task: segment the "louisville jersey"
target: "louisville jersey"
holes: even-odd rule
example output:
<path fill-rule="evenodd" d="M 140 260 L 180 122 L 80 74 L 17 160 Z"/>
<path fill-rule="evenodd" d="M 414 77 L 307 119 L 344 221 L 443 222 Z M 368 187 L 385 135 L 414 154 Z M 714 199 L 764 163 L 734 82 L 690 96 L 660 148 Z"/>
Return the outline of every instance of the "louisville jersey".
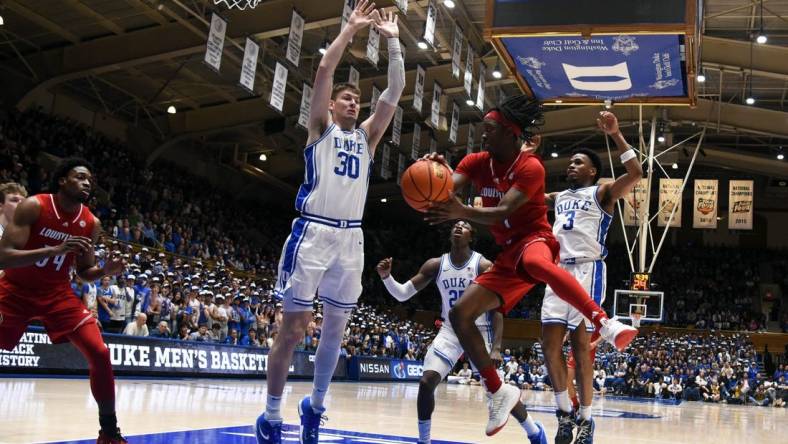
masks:
<path fill-rule="evenodd" d="M 481 254 L 477 252 L 473 252 L 466 263 L 458 267 L 452 263 L 449 253 L 445 253 L 441 257 L 440 267 L 435 279 L 435 283 L 439 290 L 441 296 L 442 308 L 441 316 L 444 320 L 444 325 L 450 326 L 449 315 L 449 311 L 459 300 L 467 288 L 480 273 L 480 262 L 482 258 Z M 476 325 L 481 329 L 486 329 L 493 330 L 489 313 L 485 313 L 476 320 Z"/>
<path fill-rule="evenodd" d="M 481 198 L 483 207 L 496 207 L 505 194 L 513 187 L 528 196 L 528 201 L 517 209 L 504 221 L 492 225 L 490 229 L 498 245 L 507 245 L 516 240 L 542 232 L 550 232 L 550 226 L 547 217 L 547 209 L 544 198 L 545 171 L 540 159 L 535 155 L 523 152 L 511 164 L 501 164 L 492 159 L 488 151 L 466 155 L 457 167 L 455 172 L 467 176 L 472 182 Z"/>
<path fill-rule="evenodd" d="M 373 158 L 368 145 L 367 133 L 359 127 L 351 131 L 345 131 L 332 123 L 318 140 L 307 146 L 304 151 L 305 163 L 305 179 L 298 192 L 295 205 L 298 211 L 307 215 L 320 217 L 330 220 L 339 220 L 360 221 L 363 215 Z"/>
<path fill-rule="evenodd" d="M 81 204 L 79 210 L 72 214 L 66 214 L 56 206 L 53 195 L 49 194 L 39 194 L 35 196 L 40 205 L 40 213 L 36 222 L 31 226 L 28 240 L 22 250 L 31 250 L 59 245 L 74 236 L 92 237 L 96 219 L 90 210 Z M 32 265 L 4 270 L 5 275 L 0 281 L 0 285 L 9 285 L 18 291 L 35 292 L 47 292 L 57 288 L 70 288 L 70 270 L 74 264 L 75 256 L 74 252 L 66 254 L 45 258 Z"/>
<path fill-rule="evenodd" d="M 605 243 L 609 227 L 612 221 L 612 216 L 605 211 L 600 205 L 597 198 L 598 185 L 575 189 L 568 189 L 557 194 L 554 201 L 555 217 L 553 232 L 560 245 L 560 255 L 562 263 L 579 263 L 605 259 L 607 253 Z"/>

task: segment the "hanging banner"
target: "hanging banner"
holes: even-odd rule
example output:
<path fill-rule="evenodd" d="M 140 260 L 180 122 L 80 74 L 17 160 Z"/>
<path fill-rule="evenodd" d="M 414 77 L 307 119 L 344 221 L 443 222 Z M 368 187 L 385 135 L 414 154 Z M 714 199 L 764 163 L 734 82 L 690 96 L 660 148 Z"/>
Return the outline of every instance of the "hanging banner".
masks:
<path fill-rule="evenodd" d="M 413 107 L 417 112 L 421 113 L 422 108 L 422 104 L 424 89 L 424 85 L 426 74 L 424 69 L 421 65 L 417 65 L 417 69 L 415 86 L 414 91 Z"/>
<path fill-rule="evenodd" d="M 460 74 L 460 67 L 462 50 L 463 40 L 464 38 L 462 29 L 456 24 L 455 29 L 453 44 L 452 57 L 452 77 L 459 80 Z"/>
<path fill-rule="evenodd" d="M 658 203 L 659 207 L 658 226 L 662 227 L 666 226 L 669 218 L 671 221 L 670 227 L 681 227 L 682 197 L 680 193 L 683 181 L 682 179 L 673 179 L 661 178 L 659 184 L 659 199 Z M 677 207 L 671 219 L 671 215 L 674 207 Z"/>
<path fill-rule="evenodd" d="M 376 108 L 376 105 L 380 96 L 381 92 L 373 83 L 372 88 L 372 95 L 370 105 L 370 115 L 374 113 Z"/>
<path fill-rule="evenodd" d="M 625 226 L 638 226 L 645 215 L 647 208 L 646 201 L 647 179 L 641 179 L 636 185 L 634 189 L 625 196 L 624 215 Z"/>
<path fill-rule="evenodd" d="M 473 49 L 470 43 L 468 43 L 467 50 L 465 69 L 464 78 L 464 87 L 467 97 L 470 98 L 472 97 L 473 65 L 474 63 L 474 54 Z"/>
<path fill-rule="evenodd" d="M 367 47 L 366 52 L 366 58 L 373 66 L 377 67 L 379 59 L 379 49 L 380 35 L 378 31 L 374 26 L 370 26 L 369 31 Z"/>
<path fill-rule="evenodd" d="M 349 68 L 349 74 L 348 83 L 358 86 L 359 84 L 360 75 L 358 71 L 355 67 L 351 65 Z"/>
<path fill-rule="evenodd" d="M 395 3 L 397 7 L 403 14 L 407 14 L 408 8 L 408 0 L 395 0 Z"/>
<path fill-rule="evenodd" d="M 414 125 L 412 140 L 412 146 L 411 157 L 414 161 L 419 159 L 420 146 L 421 126 L 417 121 Z"/>
<path fill-rule="evenodd" d="M 403 113 L 403 107 L 397 106 L 395 113 L 392 130 L 392 141 L 395 145 L 399 146 L 400 145 L 402 125 Z"/>
<path fill-rule="evenodd" d="M 427 15 L 425 23 L 425 29 L 423 38 L 431 47 L 435 47 L 435 43 L 434 41 L 435 35 L 435 31 L 437 16 L 437 7 L 434 0 L 430 0 L 428 4 L 427 11 Z"/>
<path fill-rule="evenodd" d="M 297 11 L 293 10 L 291 21 L 290 31 L 288 39 L 286 59 L 291 62 L 294 66 L 298 66 L 300 57 L 304 25 L 305 22 L 303 17 L 297 13 Z"/>
<path fill-rule="evenodd" d="M 299 115 L 298 124 L 304 128 L 308 128 L 308 124 L 311 106 L 312 87 L 305 83 L 303 85 L 303 89 Z"/>
<path fill-rule="evenodd" d="M 430 137 L 430 143 L 429 152 L 432 153 L 436 153 L 437 151 L 437 141 L 434 137 Z"/>
<path fill-rule="evenodd" d="M 389 161 L 390 151 L 390 147 L 388 143 L 384 143 L 381 155 L 380 163 L 381 163 L 380 175 L 384 180 L 388 180 L 390 178 Z"/>
<path fill-rule="evenodd" d="M 434 83 L 432 103 L 431 110 L 430 122 L 433 128 L 437 130 L 440 126 L 440 114 L 441 106 L 442 88 L 437 81 Z"/>
<path fill-rule="evenodd" d="M 498 94 L 497 95 L 497 104 L 499 105 L 503 103 L 506 100 L 507 96 L 503 88 L 499 87 L 497 89 Z"/>
<path fill-rule="evenodd" d="M 255 80 L 258 56 L 259 54 L 259 45 L 249 38 L 247 38 L 246 41 L 244 54 L 240 76 L 239 84 L 250 93 L 253 93 L 253 89 Z"/>
<path fill-rule="evenodd" d="M 285 95 L 285 91 L 288 72 L 285 66 L 278 62 L 277 61 L 274 78 L 272 84 L 272 90 L 269 102 L 271 106 L 280 112 L 282 112 Z"/>
<path fill-rule="evenodd" d="M 457 136 L 459 125 L 460 109 L 456 102 L 452 102 L 452 116 L 450 128 L 449 139 L 450 143 L 457 143 Z"/>
<path fill-rule="evenodd" d="M 212 16 L 210 29 L 207 42 L 206 52 L 204 58 L 204 62 L 214 70 L 219 73 L 226 30 L 226 21 L 217 14 L 213 12 Z"/>
<path fill-rule="evenodd" d="M 342 12 L 340 33 L 344 29 L 352 13 L 355 6 L 355 0 L 344 0 L 343 12 Z"/>
<path fill-rule="evenodd" d="M 730 180 L 729 189 L 729 209 L 728 228 L 740 230 L 752 230 L 753 224 L 753 210 L 754 182 L 751 180 Z"/>
<path fill-rule="evenodd" d="M 403 154 L 399 153 L 398 154 L 398 165 L 397 184 L 401 186 L 401 179 L 406 167 L 406 158 Z"/>
<path fill-rule="evenodd" d="M 474 152 L 475 148 L 475 134 L 476 130 L 475 126 L 472 122 L 468 124 L 468 131 L 467 150 L 467 154 L 470 154 Z"/>
<path fill-rule="evenodd" d="M 480 63 L 479 74 L 478 88 L 477 93 L 476 103 L 476 107 L 481 110 L 484 110 L 485 104 L 486 73 L 487 66 L 483 63 Z"/>
<path fill-rule="evenodd" d="M 693 225 L 693 228 L 706 229 L 717 229 L 718 199 L 718 180 L 706 180 L 696 179 L 694 183 Z"/>

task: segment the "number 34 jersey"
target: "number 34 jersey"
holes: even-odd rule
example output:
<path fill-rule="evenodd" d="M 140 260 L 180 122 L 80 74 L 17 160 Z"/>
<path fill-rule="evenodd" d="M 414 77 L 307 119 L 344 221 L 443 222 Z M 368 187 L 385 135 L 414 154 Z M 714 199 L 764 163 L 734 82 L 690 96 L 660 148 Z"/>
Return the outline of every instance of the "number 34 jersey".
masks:
<path fill-rule="evenodd" d="M 569 264 L 588 262 L 598 260 L 603 260 L 607 254 L 605 243 L 608 230 L 612 221 L 612 215 L 608 214 L 600 205 L 597 198 L 598 185 L 581 188 L 565 190 L 557 194 L 554 201 L 555 217 L 553 232 L 560 245 L 560 258 L 562 263 Z"/>
<path fill-rule="evenodd" d="M 479 253 L 474 251 L 466 263 L 458 267 L 453 264 L 450 257 L 450 253 L 446 253 L 441 256 L 441 261 L 438 273 L 435 278 L 435 283 L 439 290 L 441 296 L 442 308 L 441 315 L 444 320 L 444 326 L 451 327 L 449 317 L 449 311 L 459 300 L 467 288 L 480 273 L 480 262 L 483 256 Z M 489 313 L 484 313 L 476 320 L 476 324 L 482 332 L 492 332 L 492 325 Z"/>
<path fill-rule="evenodd" d="M 366 200 L 369 180 L 373 159 L 369 148 L 367 134 L 363 129 L 357 128 L 351 131 L 344 131 L 332 122 L 318 140 L 307 146 L 304 151 L 305 163 L 305 179 L 298 192 L 295 206 L 298 211 L 306 215 L 317 216 L 330 220 L 361 221 Z"/>
<path fill-rule="evenodd" d="M 86 206 L 82 205 L 77 212 L 68 214 L 56 205 L 54 196 L 50 194 L 39 194 L 33 197 L 40 203 L 40 213 L 36 222 L 31 226 L 28 240 L 22 250 L 33 250 L 50 246 L 57 246 L 74 236 L 80 236 L 91 238 L 96 220 L 94 216 Z M 67 253 L 62 255 L 42 259 L 34 264 L 24 267 L 6 269 L 4 278 L 0 281 L 0 285 L 7 287 L 10 285 L 15 292 L 26 294 L 48 294 L 53 292 L 57 289 L 70 288 L 70 272 L 75 260 L 75 253 Z"/>

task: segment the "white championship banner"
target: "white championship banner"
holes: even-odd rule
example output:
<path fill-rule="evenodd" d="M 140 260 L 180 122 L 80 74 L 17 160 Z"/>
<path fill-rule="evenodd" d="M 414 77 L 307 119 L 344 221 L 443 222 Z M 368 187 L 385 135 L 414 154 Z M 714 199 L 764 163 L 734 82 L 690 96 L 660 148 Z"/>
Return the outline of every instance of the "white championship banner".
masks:
<path fill-rule="evenodd" d="M 437 17 L 437 8 L 435 0 L 429 0 L 427 8 L 427 15 L 425 23 L 424 39 L 431 47 L 435 47 L 435 42 L 434 42 Z"/>
<path fill-rule="evenodd" d="M 431 107 L 430 122 L 433 128 L 437 130 L 440 129 L 440 114 L 441 106 L 442 88 L 437 81 L 434 84 L 433 95 Z"/>
<path fill-rule="evenodd" d="M 372 88 L 372 95 L 370 103 L 370 115 L 374 113 L 375 112 L 377 103 L 381 94 L 381 92 L 373 83 Z"/>
<path fill-rule="evenodd" d="M 464 79 L 464 87 L 467 97 L 470 98 L 472 97 L 473 68 L 474 62 L 474 53 L 470 41 L 467 46 L 467 51 L 465 68 Z"/>
<path fill-rule="evenodd" d="M 285 95 L 285 90 L 287 82 L 287 78 L 288 72 L 285 66 L 278 62 L 277 62 L 273 81 L 271 94 L 269 102 L 271 106 L 280 112 L 282 112 Z"/>
<path fill-rule="evenodd" d="M 421 65 L 417 65 L 415 86 L 414 87 L 414 96 L 412 104 L 413 108 L 420 114 L 422 110 L 422 105 L 424 89 L 424 85 L 426 74 L 424 69 Z"/>
<path fill-rule="evenodd" d="M 455 25 L 455 29 L 453 45 L 452 56 L 452 77 L 456 79 L 460 79 L 460 69 L 462 49 L 464 37 L 463 32 L 459 25 Z"/>
<path fill-rule="evenodd" d="M 751 180 L 730 180 L 729 185 L 729 211 L 728 228 L 739 230 L 752 230 L 753 226 L 753 210 L 754 182 Z"/>
<path fill-rule="evenodd" d="M 450 126 L 449 139 L 450 143 L 457 143 L 457 137 L 459 125 L 460 113 L 460 109 L 456 102 L 452 102 L 452 117 Z"/>
<path fill-rule="evenodd" d="M 380 35 L 378 30 L 374 26 L 370 26 L 369 31 L 367 47 L 366 52 L 366 58 L 373 66 L 377 67 L 379 60 L 379 51 Z"/>
<path fill-rule="evenodd" d="M 468 130 L 467 149 L 466 153 L 469 154 L 473 153 L 475 149 L 475 138 L 476 128 L 472 121 L 468 125 Z"/>
<path fill-rule="evenodd" d="M 429 152 L 432 153 L 437 153 L 437 141 L 435 138 L 431 137 L 430 138 L 430 143 Z"/>
<path fill-rule="evenodd" d="M 407 14 L 408 8 L 408 0 L 394 0 L 397 7 L 403 14 Z"/>
<path fill-rule="evenodd" d="M 305 83 L 303 85 L 303 89 L 299 115 L 298 124 L 304 128 L 308 128 L 308 123 L 311 107 L 312 87 Z"/>
<path fill-rule="evenodd" d="M 353 66 L 351 65 L 349 68 L 349 72 L 348 83 L 358 86 L 359 84 L 360 75 L 358 70 Z"/>
<path fill-rule="evenodd" d="M 355 0 L 345 0 L 344 2 L 342 14 L 341 19 L 341 23 L 340 32 L 344 29 L 352 13 L 355 6 Z"/>
<path fill-rule="evenodd" d="M 384 143 L 381 155 L 380 164 L 381 162 L 380 172 L 380 177 L 387 181 L 390 177 L 389 161 L 390 151 L 390 147 L 388 143 Z"/>
<path fill-rule="evenodd" d="M 402 107 L 397 106 L 393 122 L 392 131 L 392 142 L 399 147 L 401 139 L 401 135 L 403 116 L 404 111 Z"/>
<path fill-rule="evenodd" d="M 718 180 L 709 180 L 695 179 L 694 184 L 693 217 L 693 228 L 706 229 L 717 229 L 718 200 Z"/>
<path fill-rule="evenodd" d="M 294 66 L 298 67 L 301 51 L 302 40 L 305 21 L 303 17 L 293 10 L 292 14 L 290 30 L 287 46 L 286 59 L 291 62 Z"/>
<path fill-rule="evenodd" d="M 253 89 L 255 80 L 259 50 L 259 45 L 249 38 L 246 38 L 244 56 L 240 75 L 239 84 L 250 93 L 253 93 Z"/>
<path fill-rule="evenodd" d="M 207 42 L 206 52 L 204 58 L 204 62 L 214 70 L 219 72 L 220 68 L 226 29 L 227 25 L 226 21 L 217 14 L 213 12 L 212 16 L 210 29 Z"/>
<path fill-rule="evenodd" d="M 484 110 L 485 104 L 486 75 L 486 71 L 487 67 L 484 63 L 480 63 L 479 74 L 478 88 L 477 93 L 476 103 L 476 107 L 481 110 Z"/>
<path fill-rule="evenodd" d="M 412 144 L 411 157 L 414 161 L 419 159 L 420 147 L 421 131 L 421 127 L 418 122 L 414 124 L 414 128 L 412 138 Z"/>
<path fill-rule="evenodd" d="M 682 196 L 680 192 L 683 180 L 681 179 L 673 179 L 661 178 L 659 182 L 659 207 L 658 226 L 665 227 L 670 219 L 670 227 L 681 227 L 682 205 Z M 671 220 L 671 213 L 675 207 L 675 212 Z"/>
<path fill-rule="evenodd" d="M 634 189 L 625 195 L 624 216 L 625 226 L 638 226 L 641 220 L 645 217 L 646 207 L 646 195 L 647 179 L 641 179 L 636 185 Z"/>
<path fill-rule="evenodd" d="M 397 184 L 401 186 L 401 178 L 403 173 L 404 173 L 406 162 L 406 157 L 402 154 L 398 152 L 398 163 Z"/>

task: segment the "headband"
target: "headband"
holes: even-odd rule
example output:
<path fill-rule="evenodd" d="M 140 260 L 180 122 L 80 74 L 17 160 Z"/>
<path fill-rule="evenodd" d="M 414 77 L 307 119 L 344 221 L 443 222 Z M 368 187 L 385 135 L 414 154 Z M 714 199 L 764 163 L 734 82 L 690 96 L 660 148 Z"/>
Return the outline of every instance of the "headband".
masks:
<path fill-rule="evenodd" d="M 493 109 L 488 112 L 483 118 L 488 119 L 488 118 L 497 122 L 504 127 L 509 129 L 515 136 L 520 137 L 522 134 L 522 129 L 517 125 L 513 122 L 508 119 L 497 109 Z"/>

